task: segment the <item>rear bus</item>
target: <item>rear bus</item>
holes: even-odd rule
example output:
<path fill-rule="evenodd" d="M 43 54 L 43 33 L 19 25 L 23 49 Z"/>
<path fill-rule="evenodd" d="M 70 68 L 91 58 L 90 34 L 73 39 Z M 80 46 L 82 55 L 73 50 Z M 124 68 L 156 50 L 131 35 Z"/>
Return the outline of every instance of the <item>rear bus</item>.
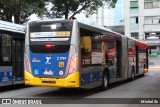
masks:
<path fill-rule="evenodd" d="M 25 85 L 44 86 L 56 87 L 71 88 L 77 88 L 80 86 L 79 77 L 80 75 L 78 69 L 78 53 L 76 50 L 76 46 L 70 42 L 73 40 L 71 39 L 74 32 L 72 32 L 73 26 L 72 22 L 68 21 L 64 20 L 66 21 L 49 21 L 29 22 L 28 25 L 26 37 L 25 42 L 25 62 L 24 60 L 25 68 Z M 72 41 L 76 42 L 76 39 Z"/>

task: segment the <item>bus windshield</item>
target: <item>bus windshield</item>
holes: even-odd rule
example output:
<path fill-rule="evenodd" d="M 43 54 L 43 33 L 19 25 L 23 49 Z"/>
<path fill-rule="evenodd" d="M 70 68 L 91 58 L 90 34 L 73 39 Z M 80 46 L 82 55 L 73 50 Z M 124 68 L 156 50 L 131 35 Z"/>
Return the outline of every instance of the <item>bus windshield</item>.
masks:
<path fill-rule="evenodd" d="M 69 40 L 71 34 L 72 24 L 69 22 L 48 22 L 44 23 L 31 23 L 30 25 L 30 29 L 29 27 L 30 31 L 30 41 L 33 42 L 42 41 L 40 42 L 51 41 L 65 41 Z"/>
<path fill-rule="evenodd" d="M 37 22 L 31 22 L 29 26 L 29 42 L 31 51 L 37 53 L 63 53 L 68 51 L 70 46 L 70 40 L 72 27 L 72 23 L 70 22 Z"/>

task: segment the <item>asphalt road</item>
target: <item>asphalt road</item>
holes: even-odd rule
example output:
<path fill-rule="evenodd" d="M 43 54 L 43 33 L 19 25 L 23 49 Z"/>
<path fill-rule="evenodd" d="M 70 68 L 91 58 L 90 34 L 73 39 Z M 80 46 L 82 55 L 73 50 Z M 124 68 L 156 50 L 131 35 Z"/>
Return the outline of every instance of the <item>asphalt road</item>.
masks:
<path fill-rule="evenodd" d="M 146 107 L 151 107 L 151 106 L 155 107 L 159 107 L 160 105 L 154 104 L 128 104 L 93 104 L 101 98 L 114 98 L 113 100 L 117 100 L 116 98 L 122 99 L 123 98 L 154 98 L 160 98 L 160 69 L 158 68 L 151 68 L 149 72 L 143 77 L 139 76 L 133 81 L 129 81 L 129 80 L 112 84 L 110 85 L 109 89 L 105 91 L 101 91 L 99 88 L 95 88 L 90 90 L 74 89 L 62 89 L 46 87 L 28 87 L 20 85 L 15 86 L 1 87 L 0 90 L 0 98 L 48 98 L 52 98 L 56 99 L 61 98 L 73 98 L 73 102 L 78 101 L 74 98 L 84 98 L 99 98 L 89 102 L 92 104 L 85 104 L 81 105 L 77 104 L 59 104 L 45 105 L 46 106 L 49 107 L 68 107 L 73 106 L 82 107 L 98 107 L 96 106 L 103 107 L 129 107 L 136 107 L 134 106 L 142 107 L 142 106 Z M 0 107 L 11 107 L 22 107 L 22 105 L 0 105 Z M 44 107 L 44 106 L 44 105 L 31 105 L 29 106 L 36 107 Z M 79 102 L 83 103 L 84 102 L 80 100 L 82 99 L 78 99 Z M 23 107 L 28 107 L 28 105 L 23 105 Z M 61 103 L 65 103 L 63 101 L 63 99 Z M 60 101 L 62 100 L 58 100 L 56 101 Z"/>

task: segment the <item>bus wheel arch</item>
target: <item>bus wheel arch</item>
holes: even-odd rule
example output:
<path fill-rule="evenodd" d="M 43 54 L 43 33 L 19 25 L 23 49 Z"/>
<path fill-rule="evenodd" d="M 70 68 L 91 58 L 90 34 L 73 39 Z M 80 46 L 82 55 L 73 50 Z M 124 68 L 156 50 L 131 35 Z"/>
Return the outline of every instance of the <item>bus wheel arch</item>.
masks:
<path fill-rule="evenodd" d="M 105 69 L 102 76 L 102 90 L 104 91 L 108 88 L 109 82 L 109 70 L 107 69 Z"/>

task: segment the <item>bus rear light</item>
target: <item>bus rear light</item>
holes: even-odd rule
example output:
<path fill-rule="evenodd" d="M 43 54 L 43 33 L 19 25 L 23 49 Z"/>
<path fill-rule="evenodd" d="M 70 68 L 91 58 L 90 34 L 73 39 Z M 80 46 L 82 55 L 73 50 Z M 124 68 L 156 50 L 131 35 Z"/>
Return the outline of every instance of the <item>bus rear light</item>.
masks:
<path fill-rule="evenodd" d="M 29 59 L 27 55 L 25 53 L 25 69 L 26 71 L 31 73 L 31 68 Z"/>
<path fill-rule="evenodd" d="M 44 46 L 47 48 L 51 48 L 55 45 L 48 44 Z"/>
<path fill-rule="evenodd" d="M 71 74 L 77 70 L 78 57 L 77 54 L 75 55 L 71 58 L 69 66 L 69 71 L 68 69 L 69 73 L 70 74 Z"/>

